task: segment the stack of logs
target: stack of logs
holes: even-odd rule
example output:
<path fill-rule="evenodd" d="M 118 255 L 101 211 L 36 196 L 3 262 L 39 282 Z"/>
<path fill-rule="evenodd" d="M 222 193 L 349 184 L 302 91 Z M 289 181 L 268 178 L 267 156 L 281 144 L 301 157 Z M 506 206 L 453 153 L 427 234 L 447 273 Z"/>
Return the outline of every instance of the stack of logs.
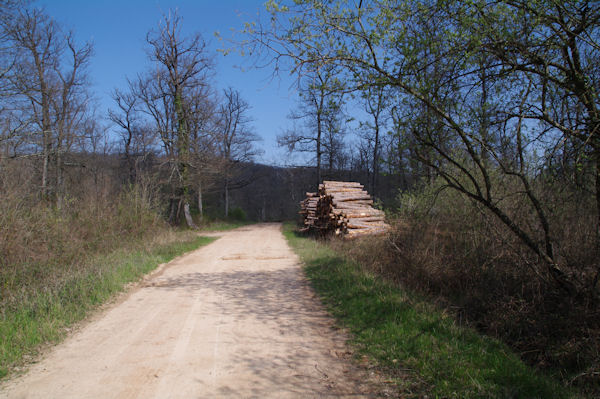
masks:
<path fill-rule="evenodd" d="M 384 221 L 384 213 L 372 207 L 373 201 L 360 183 L 352 182 L 324 181 L 319 187 L 318 193 L 310 192 L 306 193 L 307 198 L 300 202 L 301 209 L 300 213 L 303 217 L 303 231 L 313 230 L 324 235 L 332 232 L 338 235 L 342 235 L 347 238 L 352 238 L 369 235 L 383 234 L 389 230 L 389 226 Z"/>

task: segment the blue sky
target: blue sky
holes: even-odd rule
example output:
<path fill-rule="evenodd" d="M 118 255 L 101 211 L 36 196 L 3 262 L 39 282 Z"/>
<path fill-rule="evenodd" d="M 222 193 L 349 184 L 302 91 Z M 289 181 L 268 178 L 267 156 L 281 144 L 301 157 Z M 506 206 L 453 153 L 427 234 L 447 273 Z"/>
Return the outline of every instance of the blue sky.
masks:
<path fill-rule="evenodd" d="M 93 0 L 41 0 L 33 4 L 43 6 L 52 17 L 74 31 L 78 42 L 93 41 L 95 52 L 89 70 L 94 92 L 99 101 L 98 114 L 104 116 L 112 103 L 110 93 L 115 88 L 125 88 L 127 76 L 132 77 L 148 68 L 144 38 L 149 29 L 156 27 L 164 12 L 176 8 L 183 19 L 183 34 L 200 32 L 214 53 L 216 62 L 216 74 L 213 85 L 220 90 L 230 86 L 239 90 L 252 107 L 251 112 L 256 133 L 264 139 L 259 145 L 265 150 L 259 161 L 271 164 L 282 164 L 295 161 L 287 158 L 285 150 L 277 147 L 275 137 L 291 124 L 286 117 L 295 105 L 296 94 L 292 78 L 286 75 L 272 79 L 272 70 L 251 68 L 251 62 L 234 51 L 225 56 L 215 50 L 228 45 L 214 37 L 217 30 L 223 38 L 230 38 L 233 30 L 241 30 L 244 22 L 255 20 L 258 14 L 265 16 L 263 0 L 223 0 L 219 1 L 191 0 Z"/>

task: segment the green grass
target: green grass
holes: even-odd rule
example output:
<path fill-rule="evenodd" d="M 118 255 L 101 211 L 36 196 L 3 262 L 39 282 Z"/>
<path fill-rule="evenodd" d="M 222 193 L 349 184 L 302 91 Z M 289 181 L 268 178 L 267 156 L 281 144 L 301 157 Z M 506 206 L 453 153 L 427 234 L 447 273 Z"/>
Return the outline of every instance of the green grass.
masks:
<path fill-rule="evenodd" d="M 357 348 L 358 354 L 366 356 L 391 377 L 404 397 L 479 398 L 562 398 L 575 396 L 556 381 L 535 371 L 526 365 L 505 345 L 496 340 L 482 336 L 470 329 L 457 326 L 453 318 L 417 296 L 404 291 L 364 270 L 357 263 L 346 260 L 324 244 L 301 236 L 296 233 L 292 224 L 285 224 L 284 233 L 290 244 L 303 260 L 307 276 L 329 310 L 351 334 L 351 344 Z"/>
<path fill-rule="evenodd" d="M 201 224 L 200 227 L 201 232 L 204 231 L 223 231 L 230 230 L 245 226 L 256 223 L 257 222 L 243 221 L 231 221 L 215 220 L 209 222 L 205 224 Z"/>
<path fill-rule="evenodd" d="M 135 250 L 121 249 L 106 255 L 96 257 L 78 271 L 74 271 L 70 279 L 55 289 L 40 290 L 34 294 L 28 294 L 22 302 L 1 311 L 0 318 L 0 378 L 5 376 L 17 366 L 24 364 L 28 358 L 34 357 L 43 345 L 60 341 L 66 334 L 68 327 L 81 320 L 92 310 L 109 299 L 116 293 L 122 291 L 127 283 L 136 281 L 162 263 L 167 262 L 180 255 L 216 240 L 210 237 L 196 237 L 189 241 L 189 235 L 187 241 L 176 241 L 146 249 L 139 248 Z"/>

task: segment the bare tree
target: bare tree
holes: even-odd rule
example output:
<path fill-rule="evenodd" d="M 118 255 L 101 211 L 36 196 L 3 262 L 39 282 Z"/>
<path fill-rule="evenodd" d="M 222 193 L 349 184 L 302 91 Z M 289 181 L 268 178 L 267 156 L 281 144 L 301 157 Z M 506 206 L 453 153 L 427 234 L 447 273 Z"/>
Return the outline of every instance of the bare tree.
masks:
<path fill-rule="evenodd" d="M 142 103 L 141 99 L 137 96 L 135 82 L 128 81 L 128 91 L 124 91 L 117 89 L 114 90 L 112 96 L 117 109 L 109 109 L 108 114 L 109 119 L 115 126 L 119 128 L 118 132 L 121 137 L 121 142 L 125 165 L 128 171 L 128 181 L 131 183 L 135 182 L 138 176 L 140 166 L 150 155 L 156 151 L 157 142 L 156 131 L 153 127 L 143 115 L 141 111 Z"/>
<path fill-rule="evenodd" d="M 117 89 L 113 92 L 112 97 L 118 110 L 108 110 L 109 119 L 120 128 L 119 132 L 122 137 L 125 161 L 128 169 L 128 180 L 131 182 L 135 181 L 135 167 L 131 152 L 131 148 L 135 134 L 137 119 L 136 110 L 135 108 L 137 99 L 134 93 L 121 91 Z"/>
<path fill-rule="evenodd" d="M 229 192 L 231 188 L 231 180 L 238 172 L 238 165 L 252 160 L 257 153 L 254 143 L 261 139 L 254 132 L 251 125 L 252 120 L 248 114 L 251 106 L 243 99 L 238 91 L 232 88 L 229 88 L 224 91 L 224 101 L 219 108 L 220 127 L 219 132 L 219 146 L 220 154 L 226 164 L 223 172 L 225 181 L 224 185 L 225 207 L 225 216 L 229 216 Z"/>
<path fill-rule="evenodd" d="M 20 101 L 23 107 L 21 117 L 35 127 L 34 138 L 41 151 L 42 163 L 41 192 L 46 199 L 49 194 L 49 172 L 50 162 L 54 160 L 55 174 L 54 194 L 59 207 L 64 195 L 63 168 L 64 154 L 69 151 L 74 142 L 77 129 L 85 120 L 88 100 L 86 68 L 91 58 L 93 50 L 89 42 L 79 47 L 75 42 L 72 32 L 64 32 L 58 24 L 39 9 L 23 9 L 4 27 L 14 50 L 15 65 L 11 70 L 10 77 L 11 89 L 15 97 L 15 101 Z"/>
<path fill-rule="evenodd" d="M 218 155 L 217 146 L 218 146 L 219 116 L 217 100 L 212 88 L 207 86 L 202 86 L 197 88 L 195 93 L 191 98 L 191 102 L 189 107 L 191 119 L 190 127 L 191 143 L 191 167 L 197 195 L 197 205 L 200 218 L 202 219 L 204 215 L 204 203 L 203 205 L 204 192 L 216 185 L 216 181 L 221 171 L 221 167 L 222 163 Z"/>
<path fill-rule="evenodd" d="M 368 85 L 361 96 L 365 110 L 371 117 L 373 121 L 362 122 L 361 126 L 364 133 L 362 137 L 367 143 L 366 147 L 369 148 L 372 153 L 368 158 L 371 164 L 369 169 L 370 177 L 370 191 L 371 195 L 376 196 L 377 190 L 377 182 L 379 173 L 381 150 L 381 138 L 382 134 L 381 130 L 385 126 L 384 115 L 387 105 L 386 96 L 390 95 L 382 87 Z"/>
<path fill-rule="evenodd" d="M 287 147 L 290 152 L 304 152 L 314 154 L 316 167 L 317 183 L 321 183 L 322 177 L 322 166 L 323 156 L 326 152 L 330 169 L 332 169 L 335 158 L 335 153 L 339 148 L 341 143 L 338 139 L 342 131 L 340 126 L 339 119 L 341 114 L 342 100 L 340 93 L 341 89 L 341 83 L 336 77 L 336 70 L 330 67 L 320 68 L 316 67 L 310 73 L 300 79 L 300 90 L 301 102 L 299 108 L 289 116 L 292 120 L 304 122 L 305 126 L 298 126 L 277 137 L 278 145 Z"/>
<path fill-rule="evenodd" d="M 142 103 L 143 110 L 153 121 L 160 136 L 165 152 L 172 165 L 172 175 L 175 179 L 172 183 L 174 197 L 171 201 L 170 219 L 172 223 L 176 223 L 182 204 L 187 225 L 195 228 L 190 211 L 191 196 L 193 187 L 190 170 L 191 166 L 192 126 L 195 122 L 193 98 L 199 88 L 208 86 L 208 81 L 212 67 L 212 61 L 207 53 L 206 44 L 199 33 L 183 38 L 181 32 L 182 18 L 175 12 L 169 12 L 162 20 L 157 29 L 150 31 L 145 39 L 149 45 L 148 55 L 154 66 L 146 76 L 139 77 L 136 86 L 136 92 Z"/>

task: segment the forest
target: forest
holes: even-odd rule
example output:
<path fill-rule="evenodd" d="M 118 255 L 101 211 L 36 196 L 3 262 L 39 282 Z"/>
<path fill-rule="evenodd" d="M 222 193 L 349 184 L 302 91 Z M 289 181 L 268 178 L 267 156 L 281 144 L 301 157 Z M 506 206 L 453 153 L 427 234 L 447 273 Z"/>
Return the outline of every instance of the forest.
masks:
<path fill-rule="evenodd" d="M 88 68 L 94 61 L 94 45 L 84 42 L 40 8 L 17 0 L 0 1 L 0 310 L 3 315 L 38 285 L 32 280 L 74 268 L 83 252 L 106 253 L 129 240 L 144 240 L 158 230 L 201 229 L 216 219 L 263 221 L 298 220 L 298 203 L 324 179 L 362 182 L 393 227 L 384 239 L 367 239 L 345 249 L 379 275 L 432 298 L 463 323 L 507 343 L 530 365 L 558 376 L 564 384 L 597 394 L 600 386 L 600 3 L 586 0 L 418 0 L 324 0 L 267 1 L 264 8 L 267 18 L 248 21 L 224 50 L 243 52 L 250 65 L 293 77 L 300 97 L 289 115 L 290 125 L 276 138 L 279 146 L 306 161 L 300 165 L 266 165 L 259 163 L 261 137 L 252 126 L 252 107 L 234 86 L 218 91 L 213 81 L 216 57 L 201 34 L 182 35 L 182 24 L 194 24 L 175 11 L 166 12 L 157 26 L 150 27 L 144 39 L 149 65 L 112 92 L 113 106 L 106 114 L 94 107 Z"/>

